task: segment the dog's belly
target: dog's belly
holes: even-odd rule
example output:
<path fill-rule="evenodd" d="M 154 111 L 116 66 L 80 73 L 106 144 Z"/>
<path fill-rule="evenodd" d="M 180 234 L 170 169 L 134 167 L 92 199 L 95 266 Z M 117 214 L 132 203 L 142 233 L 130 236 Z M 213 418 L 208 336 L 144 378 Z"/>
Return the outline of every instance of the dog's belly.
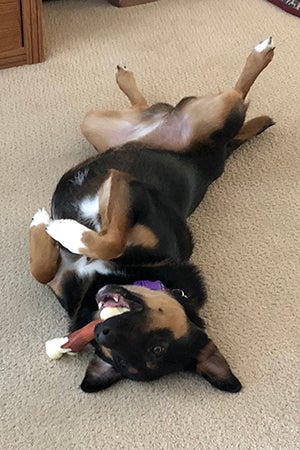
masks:
<path fill-rule="evenodd" d="M 190 145 L 192 133 L 191 132 L 191 126 L 184 116 L 185 115 L 180 115 L 180 116 L 169 118 L 160 124 L 154 129 L 137 136 L 134 140 L 139 140 L 144 143 L 153 147 L 165 149 L 165 150 L 180 151 L 186 148 Z M 143 129 L 141 126 L 141 132 Z"/>

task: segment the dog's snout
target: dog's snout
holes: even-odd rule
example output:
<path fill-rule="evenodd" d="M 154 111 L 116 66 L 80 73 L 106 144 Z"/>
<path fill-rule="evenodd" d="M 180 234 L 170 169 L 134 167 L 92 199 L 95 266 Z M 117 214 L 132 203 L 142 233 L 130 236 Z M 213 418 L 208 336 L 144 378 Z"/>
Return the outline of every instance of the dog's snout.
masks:
<path fill-rule="evenodd" d="M 108 325 L 102 326 L 101 325 L 96 327 L 95 332 L 95 337 L 98 343 L 107 347 L 111 347 L 115 341 L 115 337 L 116 337 L 114 332 Z"/>

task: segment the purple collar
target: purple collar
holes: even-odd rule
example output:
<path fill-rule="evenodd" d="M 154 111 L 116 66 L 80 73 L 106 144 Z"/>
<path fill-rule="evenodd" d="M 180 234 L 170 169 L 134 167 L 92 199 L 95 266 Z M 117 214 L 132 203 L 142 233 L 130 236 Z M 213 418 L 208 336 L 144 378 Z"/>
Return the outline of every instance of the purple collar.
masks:
<path fill-rule="evenodd" d="M 144 287 L 154 291 L 161 291 L 166 289 L 162 282 L 158 280 L 154 281 L 144 280 L 140 280 L 132 283 L 134 284 L 132 285 Z M 188 299 L 188 298 L 184 291 L 180 289 L 173 289 L 172 291 L 175 295 L 175 293 L 186 299 Z"/>
<path fill-rule="evenodd" d="M 152 281 L 144 280 L 134 281 L 133 285 L 138 286 L 144 287 L 155 291 L 160 290 L 164 290 L 165 288 L 165 287 L 162 282 L 158 280 L 154 281 Z"/>

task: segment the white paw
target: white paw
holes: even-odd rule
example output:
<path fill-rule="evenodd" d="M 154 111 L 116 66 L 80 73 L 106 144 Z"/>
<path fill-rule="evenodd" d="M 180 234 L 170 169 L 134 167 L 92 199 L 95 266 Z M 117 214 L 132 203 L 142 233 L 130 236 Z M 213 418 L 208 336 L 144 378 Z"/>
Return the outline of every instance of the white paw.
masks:
<path fill-rule="evenodd" d="M 69 353 L 74 355 L 74 353 L 70 353 L 70 349 L 62 349 L 61 347 L 69 341 L 68 337 L 63 337 L 61 338 L 57 338 L 49 340 L 45 343 L 46 352 L 49 358 L 54 359 L 58 359 L 62 357 L 64 353 Z"/>
<path fill-rule="evenodd" d="M 268 38 L 256 45 L 255 50 L 256 51 L 260 53 L 261 52 L 268 48 L 270 48 L 270 49 L 274 47 L 273 41 L 272 37 L 270 37 Z"/>
<path fill-rule="evenodd" d="M 81 239 L 83 232 L 90 231 L 90 229 L 81 224 L 74 220 L 70 219 L 62 219 L 60 220 L 55 220 L 50 222 L 46 229 L 47 233 L 55 240 L 63 246 L 73 253 L 77 254 L 81 254 L 80 249 L 86 248 Z"/>
<path fill-rule="evenodd" d="M 50 219 L 49 215 L 45 209 L 43 208 L 41 208 L 35 213 L 32 219 L 30 226 L 30 228 L 38 225 L 43 224 L 47 225 L 49 223 Z"/>

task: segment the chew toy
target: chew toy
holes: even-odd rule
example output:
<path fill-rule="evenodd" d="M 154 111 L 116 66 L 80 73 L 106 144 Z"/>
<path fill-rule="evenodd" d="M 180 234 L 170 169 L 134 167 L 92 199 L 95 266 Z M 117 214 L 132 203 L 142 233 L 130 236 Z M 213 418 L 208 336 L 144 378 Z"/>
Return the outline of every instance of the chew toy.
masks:
<path fill-rule="evenodd" d="M 80 329 L 61 338 L 55 338 L 46 342 L 46 352 L 50 359 L 58 359 L 62 357 L 66 353 L 73 355 L 82 350 L 89 342 L 93 340 L 94 336 L 94 330 L 96 325 L 103 322 L 103 319 L 99 318 L 92 321 Z"/>

